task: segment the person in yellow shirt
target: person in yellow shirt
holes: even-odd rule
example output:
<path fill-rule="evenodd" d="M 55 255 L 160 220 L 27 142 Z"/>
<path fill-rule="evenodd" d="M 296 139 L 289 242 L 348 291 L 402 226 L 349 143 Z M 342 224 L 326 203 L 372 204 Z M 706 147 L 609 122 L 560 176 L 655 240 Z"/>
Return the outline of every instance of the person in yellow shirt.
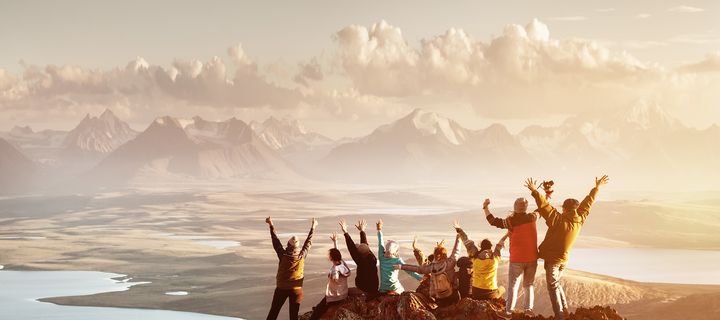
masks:
<path fill-rule="evenodd" d="M 482 240 L 479 249 L 472 240 L 469 240 L 467 235 L 462 229 L 456 220 L 454 226 L 458 234 L 466 247 L 469 257 L 472 261 L 473 268 L 472 291 L 472 298 L 478 300 L 487 300 L 501 298 L 505 291 L 505 288 L 497 285 L 497 271 L 499 263 L 501 260 L 501 251 L 509 234 L 505 234 L 498 242 L 493 251 L 491 241 L 487 239 Z"/>

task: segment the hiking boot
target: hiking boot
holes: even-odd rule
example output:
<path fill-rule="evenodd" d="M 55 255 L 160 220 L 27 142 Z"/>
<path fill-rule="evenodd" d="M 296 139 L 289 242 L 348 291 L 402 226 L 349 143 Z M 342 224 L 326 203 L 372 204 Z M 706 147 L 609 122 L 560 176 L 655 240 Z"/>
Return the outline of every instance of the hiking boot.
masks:
<path fill-rule="evenodd" d="M 499 310 L 495 312 L 497 316 L 503 319 L 512 319 L 512 313 L 509 313 L 503 310 Z"/>

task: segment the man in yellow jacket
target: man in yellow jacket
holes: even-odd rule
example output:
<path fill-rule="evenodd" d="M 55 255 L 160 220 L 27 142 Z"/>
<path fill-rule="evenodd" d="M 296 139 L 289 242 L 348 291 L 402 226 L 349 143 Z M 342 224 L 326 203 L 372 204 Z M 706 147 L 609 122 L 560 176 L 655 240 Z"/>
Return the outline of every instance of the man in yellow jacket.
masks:
<path fill-rule="evenodd" d="M 545 197 L 537 191 L 538 183 L 531 178 L 526 181 L 526 185 L 536 202 L 540 216 L 545 219 L 548 229 L 545 237 L 539 248 L 539 258 L 543 258 L 548 291 L 556 319 L 564 320 L 568 312 L 568 303 L 563 289 L 560 283 L 560 279 L 568 261 L 568 254 L 589 214 L 590 210 L 600 186 L 608 183 L 609 179 L 607 175 L 595 180 L 595 186 L 581 203 L 574 199 L 566 199 L 563 204 L 561 213 L 552 206 Z"/>

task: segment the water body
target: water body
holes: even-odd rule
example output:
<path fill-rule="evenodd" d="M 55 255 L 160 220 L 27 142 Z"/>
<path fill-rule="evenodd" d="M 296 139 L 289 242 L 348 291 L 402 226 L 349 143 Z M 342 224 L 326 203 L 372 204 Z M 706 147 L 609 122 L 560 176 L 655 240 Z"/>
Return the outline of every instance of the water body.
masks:
<path fill-rule="evenodd" d="M 642 282 L 674 283 L 689 284 L 711 284 L 720 285 L 720 251 L 661 249 L 635 248 L 612 248 L 592 249 L 578 248 L 571 251 L 568 268 Z"/>
<path fill-rule="evenodd" d="M 239 318 L 224 317 L 195 313 L 160 310 L 96 307 L 63 306 L 37 301 L 37 299 L 49 297 L 86 295 L 104 292 L 123 291 L 137 283 L 117 281 L 110 279 L 123 275 L 98 272 L 74 271 L 15 271 L 1 270 L 0 275 L 0 307 L 1 313 L 9 319 L 18 320 L 124 320 L 132 319 L 155 320 L 230 320 Z"/>

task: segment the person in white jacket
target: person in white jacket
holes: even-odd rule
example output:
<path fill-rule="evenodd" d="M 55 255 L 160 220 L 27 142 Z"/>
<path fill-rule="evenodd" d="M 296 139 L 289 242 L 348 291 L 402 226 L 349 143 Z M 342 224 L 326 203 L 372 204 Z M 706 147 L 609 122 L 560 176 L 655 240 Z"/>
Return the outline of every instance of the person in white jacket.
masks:
<path fill-rule="evenodd" d="M 328 274 L 328 284 L 327 282 L 325 297 L 321 300 L 319 304 L 314 307 L 310 318 L 311 320 L 320 319 L 331 305 L 343 302 L 348 297 L 348 288 L 347 279 L 351 273 L 350 269 L 342 259 L 341 253 L 337 248 L 337 234 L 333 233 L 330 238 L 333 242 L 333 248 L 330 249 L 328 253 L 328 257 L 332 264 L 332 265 Z"/>

